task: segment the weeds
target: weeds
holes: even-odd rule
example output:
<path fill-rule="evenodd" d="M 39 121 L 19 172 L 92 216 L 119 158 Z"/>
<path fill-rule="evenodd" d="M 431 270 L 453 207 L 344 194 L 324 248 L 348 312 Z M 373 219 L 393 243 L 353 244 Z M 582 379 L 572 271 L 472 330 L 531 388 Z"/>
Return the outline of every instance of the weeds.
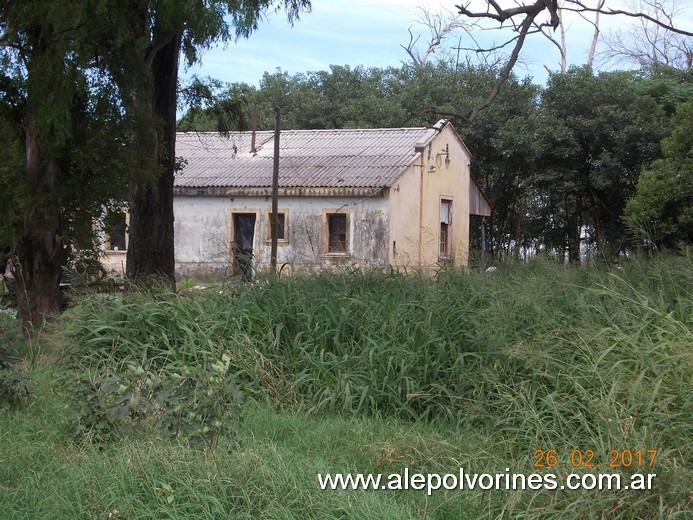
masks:
<path fill-rule="evenodd" d="M 300 409 L 303 417 L 338 417 L 390 421 L 444 431 L 473 432 L 488 444 L 449 460 L 426 458 L 420 466 L 430 471 L 454 469 L 454 462 L 494 472 L 512 466 L 515 472 L 533 473 L 533 451 L 553 449 L 562 454 L 590 450 L 605 464 L 611 450 L 658 450 L 657 487 L 651 492 L 623 491 L 616 493 L 554 493 L 516 492 L 479 502 L 471 517 L 506 518 L 656 518 L 689 511 L 687 484 L 691 476 L 692 400 L 690 377 L 693 367 L 693 267 L 690 255 L 648 264 L 628 263 L 621 269 L 569 269 L 538 261 L 528 266 L 501 266 L 495 273 L 442 272 L 438 280 L 379 273 L 355 273 L 285 278 L 265 284 L 236 286 L 227 291 L 196 291 L 153 298 L 130 293 L 125 297 L 94 295 L 66 313 L 60 330 L 67 348 L 65 360 L 75 373 L 118 374 L 124 386 L 122 373 L 133 365 L 153 379 L 188 366 L 204 375 L 220 360 L 248 399 L 288 414 Z M 398 468 L 412 457 L 399 447 L 383 447 L 385 468 Z M 445 499 L 437 505 L 437 518 L 464 515 Z M 626 476 L 649 469 L 621 465 L 610 469 Z M 556 468 L 557 473 L 588 471 L 588 467 Z M 161 497 L 180 496 L 161 485 Z"/>

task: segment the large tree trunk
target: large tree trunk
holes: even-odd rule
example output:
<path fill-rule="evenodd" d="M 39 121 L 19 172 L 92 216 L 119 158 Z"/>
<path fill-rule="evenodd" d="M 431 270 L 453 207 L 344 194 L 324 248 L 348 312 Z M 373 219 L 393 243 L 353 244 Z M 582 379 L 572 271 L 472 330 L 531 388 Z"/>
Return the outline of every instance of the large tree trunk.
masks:
<path fill-rule="evenodd" d="M 19 314 L 21 318 L 38 326 L 43 319 L 59 314 L 62 310 L 62 296 L 59 285 L 62 269 L 67 259 L 67 251 L 62 242 L 61 235 L 59 200 L 55 188 L 59 167 L 56 159 L 43 157 L 39 143 L 34 111 L 28 110 L 25 131 L 27 162 L 25 172 L 25 180 L 31 202 L 24 213 L 24 225 L 17 249 L 18 265 L 14 265 L 14 275 L 16 280 L 19 306 Z"/>
<path fill-rule="evenodd" d="M 152 99 L 148 106 L 151 115 L 152 133 L 154 137 L 144 145 L 156 147 L 151 152 L 157 167 L 154 179 L 135 174 L 131 182 L 130 197 L 129 243 L 127 250 L 127 276 L 132 282 L 148 285 L 156 278 L 165 280 L 175 287 L 173 188 L 175 165 L 175 142 L 178 68 L 181 35 L 178 31 L 170 40 L 158 50 L 152 62 Z"/>

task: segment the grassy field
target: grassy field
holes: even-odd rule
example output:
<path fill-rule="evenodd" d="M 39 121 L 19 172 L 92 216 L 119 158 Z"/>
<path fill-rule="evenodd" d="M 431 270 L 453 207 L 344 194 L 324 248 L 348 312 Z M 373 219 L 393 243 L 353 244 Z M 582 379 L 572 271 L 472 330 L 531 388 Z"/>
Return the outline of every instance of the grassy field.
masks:
<path fill-rule="evenodd" d="M 0 398 L 0 518 L 433 518 L 622 518 L 626 519 L 687 518 L 693 516 L 691 492 L 693 421 L 693 257 L 684 255 L 645 263 L 630 262 L 619 268 L 568 269 L 540 261 L 526 266 L 501 266 L 496 273 L 442 272 L 437 280 L 372 273 L 349 273 L 293 278 L 250 286 L 228 285 L 167 295 L 86 295 L 57 322 L 21 346 L 9 317 L 1 321 L 0 350 L 23 358 L 24 371 L 5 370 L 5 389 Z M 317 475 L 327 473 L 458 474 L 461 467 L 466 473 L 556 475 L 558 489 L 458 490 L 320 490 Z M 655 474 L 652 490 L 559 489 L 569 474 L 614 473 L 628 479 L 634 474 Z M 27 377 L 32 385 L 27 398 L 17 395 Z"/>

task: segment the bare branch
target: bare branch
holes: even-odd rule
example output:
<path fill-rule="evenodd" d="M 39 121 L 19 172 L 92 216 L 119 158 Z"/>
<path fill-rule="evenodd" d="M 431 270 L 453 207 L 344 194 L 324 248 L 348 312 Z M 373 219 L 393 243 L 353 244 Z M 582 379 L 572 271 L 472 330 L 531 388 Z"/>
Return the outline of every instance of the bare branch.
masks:
<path fill-rule="evenodd" d="M 468 37 L 469 37 L 477 47 L 471 48 L 462 47 L 461 44 L 462 39 L 460 36 L 457 47 L 453 48 L 457 51 L 456 64 L 456 70 L 459 63 L 459 57 L 460 51 L 474 52 L 476 59 L 481 61 L 488 70 L 497 70 L 501 64 L 505 62 L 505 57 L 496 52 L 516 40 L 517 37 L 512 38 L 511 40 L 495 48 L 483 49 L 475 38 L 473 34 L 469 29 L 465 27 L 464 30 Z M 469 62 L 469 55 L 467 55 L 467 61 Z"/>
<path fill-rule="evenodd" d="M 415 46 L 421 36 L 419 35 L 415 38 L 412 31 L 411 25 L 408 30 L 410 37 L 409 43 L 405 46 L 401 44 L 400 45 L 407 53 L 415 64 L 419 64 L 420 58 L 418 54 L 415 50 Z"/>
<path fill-rule="evenodd" d="M 513 18 L 519 15 L 531 15 L 535 16 L 547 7 L 549 0 L 539 0 L 531 5 L 521 5 L 517 7 L 509 9 L 504 9 L 494 0 L 487 0 L 488 4 L 494 7 L 496 13 L 492 13 L 488 10 L 485 12 L 472 12 L 468 10 L 469 3 L 465 6 L 459 5 L 455 6 L 461 14 L 470 18 L 486 18 L 495 20 L 500 22 L 504 22 Z"/>
<path fill-rule="evenodd" d="M 491 20 L 499 23 L 497 29 L 503 29 L 506 21 L 512 24 L 512 31 L 518 33 L 502 44 L 486 49 L 474 49 L 479 53 L 496 51 L 510 44 L 514 44 L 513 50 L 505 65 L 501 70 L 493 90 L 479 106 L 454 115 L 470 122 L 495 99 L 516 63 L 526 38 L 530 34 L 540 32 L 561 50 L 561 67 L 565 72 L 566 62 L 565 29 L 562 23 L 559 11 L 576 12 L 586 19 L 585 13 L 595 13 L 595 21 L 588 20 L 594 27 L 594 34 L 588 58 L 588 65 L 593 62 L 600 34 L 599 27 L 599 15 L 619 15 L 637 18 L 643 23 L 652 23 L 669 35 L 693 36 L 693 34 L 674 25 L 674 12 L 666 13 L 660 0 L 641 0 L 654 14 L 645 9 L 620 10 L 605 8 L 605 0 L 599 0 L 596 7 L 587 6 L 583 0 L 565 0 L 565 5 L 559 9 L 557 0 L 534 0 L 534 3 L 522 3 L 528 0 L 515 0 L 515 6 L 505 9 L 501 7 L 498 0 L 486 0 L 486 10 L 470 11 L 471 0 L 467 0 L 465 5 L 455 5 L 460 14 L 474 20 Z M 544 10 L 551 16 L 548 25 L 556 29 L 561 28 L 561 43 L 553 36 L 542 29 L 548 24 L 535 22 L 537 18 Z M 670 37 L 668 47 L 682 49 L 689 63 L 693 61 L 693 55 L 690 51 L 692 46 L 687 40 L 677 41 L 672 45 Z M 662 49 L 659 41 L 649 43 L 653 53 L 662 54 Z"/>
<path fill-rule="evenodd" d="M 452 13 L 448 11 L 446 15 L 443 12 L 433 13 L 428 9 L 424 7 L 418 7 L 419 14 L 418 23 L 428 28 L 430 35 L 426 49 L 422 53 L 415 48 L 420 38 L 420 35 L 414 37 L 411 25 L 409 29 L 410 39 L 408 46 L 400 45 L 412 59 L 415 65 L 420 66 L 425 65 L 431 55 L 442 45 L 444 40 L 452 33 L 456 30 L 461 28 L 466 29 L 466 24 L 459 19 L 458 15 Z"/>
<path fill-rule="evenodd" d="M 485 99 L 478 105 L 462 113 L 454 114 L 455 116 L 469 123 L 475 120 L 479 112 L 491 105 L 501 91 L 502 87 L 509 77 L 517 61 L 527 35 L 530 31 L 536 17 L 543 9 L 542 7 L 534 13 L 527 14 L 519 29 L 519 33 L 514 47 L 504 67 L 501 69 L 493 89 Z M 540 0 L 535 6 L 543 2 Z M 445 114 L 441 113 L 441 115 L 453 115 L 453 114 Z"/>
<path fill-rule="evenodd" d="M 693 36 L 693 32 L 686 31 L 676 27 L 669 21 L 661 21 L 643 12 L 631 12 L 622 10 L 618 10 L 599 8 L 592 8 L 585 5 L 580 0 L 567 0 L 567 2 L 578 6 L 574 8 L 564 7 L 565 10 L 573 12 L 598 12 L 604 15 L 620 15 L 647 20 L 659 26 L 668 31 L 687 36 Z"/>
<path fill-rule="evenodd" d="M 477 47 L 475 48 L 465 47 L 461 47 L 457 50 L 468 51 L 478 53 L 489 53 L 497 51 L 502 49 L 508 46 L 512 43 L 516 41 L 521 36 L 517 35 L 501 44 L 493 47 L 487 48 L 481 48 Z"/>
<path fill-rule="evenodd" d="M 557 40 L 548 32 L 544 30 L 545 24 L 539 24 L 534 21 L 534 26 L 552 43 L 558 48 L 561 59 L 561 73 L 564 74 L 567 69 L 567 50 L 565 38 L 565 30 L 563 22 L 561 18 L 559 18 L 559 24 L 561 39 L 561 43 Z M 545 66 L 546 70 L 550 72 L 547 66 Z"/>
<path fill-rule="evenodd" d="M 588 55 L 587 64 L 590 68 L 593 64 L 600 32 L 599 24 L 599 20 L 600 12 L 598 11 L 595 15 L 595 21 L 588 20 L 581 12 L 582 17 L 594 26 L 594 32 L 592 41 Z M 602 9 L 606 0 L 600 0 L 598 5 L 598 9 Z"/>
<path fill-rule="evenodd" d="M 693 41 L 690 37 L 664 30 L 661 26 L 652 23 L 644 18 L 640 18 L 638 24 L 633 24 L 625 30 L 610 31 L 603 40 L 606 46 L 605 50 L 599 53 L 604 63 L 612 61 L 619 62 L 631 62 L 643 66 L 647 66 L 662 63 L 672 66 L 687 69 L 691 67 Z M 678 12 L 678 6 L 675 0 L 665 7 L 661 2 L 652 3 L 645 0 L 641 0 L 631 7 L 633 11 L 642 11 L 650 17 L 669 23 Z"/>

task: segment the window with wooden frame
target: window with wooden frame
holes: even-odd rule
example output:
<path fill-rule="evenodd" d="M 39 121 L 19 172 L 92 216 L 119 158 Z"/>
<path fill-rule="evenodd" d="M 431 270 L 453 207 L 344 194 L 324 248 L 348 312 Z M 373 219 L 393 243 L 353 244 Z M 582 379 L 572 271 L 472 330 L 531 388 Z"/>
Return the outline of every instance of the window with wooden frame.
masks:
<path fill-rule="evenodd" d="M 450 200 L 442 199 L 440 205 L 440 224 L 439 247 L 439 258 L 444 259 L 449 259 L 451 255 L 452 215 L 452 201 Z"/>
<path fill-rule="evenodd" d="M 277 215 L 277 241 L 280 243 L 288 243 L 287 222 L 287 210 L 278 210 Z M 265 242 L 271 242 L 272 224 L 272 214 L 270 210 L 266 214 L 266 234 Z"/>
<path fill-rule="evenodd" d="M 349 217 L 348 213 L 335 213 L 325 212 L 325 218 L 324 235 L 326 238 L 325 250 L 327 254 L 344 255 L 349 254 Z"/>

